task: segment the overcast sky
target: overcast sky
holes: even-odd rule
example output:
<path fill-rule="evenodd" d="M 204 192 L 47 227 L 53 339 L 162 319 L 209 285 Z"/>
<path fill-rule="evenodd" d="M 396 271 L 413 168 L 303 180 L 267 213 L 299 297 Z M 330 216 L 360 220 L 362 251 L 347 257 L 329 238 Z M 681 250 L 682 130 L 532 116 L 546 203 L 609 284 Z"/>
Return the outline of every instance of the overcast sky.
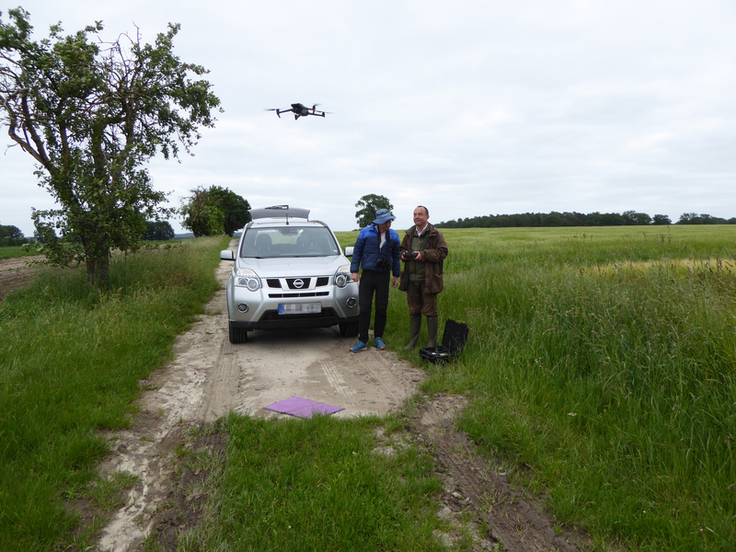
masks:
<path fill-rule="evenodd" d="M 203 65 L 224 109 L 216 125 L 180 163 L 158 159 L 149 164 L 155 187 L 168 193 L 175 206 L 196 186 L 223 186 L 246 198 L 253 208 L 282 203 L 312 209 L 312 217 L 326 221 L 335 231 L 356 229 L 355 202 L 365 194 L 384 194 L 395 207 L 395 229 L 410 227 L 413 208 L 419 203 L 429 207 L 431 222 L 493 214 L 561 211 L 666 214 L 675 222 L 686 211 L 728 218 L 736 216 L 736 3 L 732 0 L 528 0 L 373 0 L 359 3 L 346 0 L 190 1 L 110 1 L 7 0 L 0 8 L 7 23 L 7 9 L 20 5 L 29 12 L 38 38 L 48 36 L 48 26 L 59 21 L 70 34 L 99 19 L 106 25 L 102 37 L 111 38 L 140 29 L 144 42 L 150 42 L 172 22 L 182 24 L 173 49 L 182 61 Z M 13 147 L 5 128 L 0 129 L 0 224 L 13 224 L 32 237 L 31 208 L 52 208 L 51 196 L 37 185 L 31 156 Z M 277 116 L 266 108 L 287 107 L 294 102 L 317 103 L 329 113 L 326 118 Z M 182 232 L 178 219 L 170 221 L 177 232 Z"/>

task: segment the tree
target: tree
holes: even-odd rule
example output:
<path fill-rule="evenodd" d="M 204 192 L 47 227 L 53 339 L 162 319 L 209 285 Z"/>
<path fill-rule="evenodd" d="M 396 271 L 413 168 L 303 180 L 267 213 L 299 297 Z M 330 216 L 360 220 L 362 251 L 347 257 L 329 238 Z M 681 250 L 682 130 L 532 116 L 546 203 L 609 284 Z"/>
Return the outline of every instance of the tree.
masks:
<path fill-rule="evenodd" d="M 23 239 L 24 237 L 23 233 L 20 229 L 13 225 L 0 225 L 0 238 L 9 239 Z"/>
<path fill-rule="evenodd" d="M 23 232 L 20 229 L 13 225 L 0 225 L 0 246 L 9 246 L 18 245 L 28 242 L 24 238 Z"/>
<path fill-rule="evenodd" d="M 146 221 L 146 230 L 142 239 L 148 241 L 160 241 L 171 240 L 175 238 L 175 232 L 171 225 L 168 221 Z"/>
<path fill-rule="evenodd" d="M 244 227 L 251 219 L 249 211 L 251 207 L 247 200 L 228 189 L 217 186 L 211 186 L 208 190 L 209 197 L 218 200 L 220 209 L 224 212 L 224 233 L 232 237 L 234 232 Z"/>
<path fill-rule="evenodd" d="M 158 35 L 153 45 L 142 43 L 139 32 L 135 38 L 124 34 L 113 43 L 104 43 L 98 35 L 104 28 L 100 22 L 65 37 L 59 24 L 50 27 L 50 38 L 33 42 L 29 13 L 20 8 L 8 11 L 10 23 L 0 22 L 0 126 L 6 126 L 11 140 L 36 161 L 40 183 L 54 197 L 59 209 L 32 212 L 38 236 L 43 236 L 43 251 L 50 262 L 61 265 L 76 261 L 86 263 L 88 283 L 101 287 L 107 286 L 111 250 L 135 250 L 144 232 L 146 220 L 170 214 L 161 207 L 167 196 L 153 188 L 144 163 L 156 155 L 178 158 L 180 145 L 188 153 L 200 137 L 198 128 L 214 126 L 213 112 L 219 109 L 219 99 L 211 92 L 208 81 L 191 79 L 208 73 L 203 67 L 182 62 L 173 54 L 173 40 L 180 28 L 178 24 L 170 24 L 167 32 Z"/>
<path fill-rule="evenodd" d="M 219 199 L 214 196 L 211 196 L 209 190 L 201 187 L 190 190 L 192 195 L 186 199 L 180 212 L 184 217 L 182 224 L 183 227 L 192 231 L 195 237 L 220 235 L 224 233 L 225 213 L 220 207 Z"/>
<path fill-rule="evenodd" d="M 638 213 L 632 210 L 626 211 L 622 214 L 623 224 L 628 225 L 647 225 L 651 224 L 652 220 L 648 214 L 644 213 Z"/>
<path fill-rule="evenodd" d="M 672 225 L 671 220 L 669 216 L 668 215 L 660 214 L 655 214 L 653 218 L 653 224 L 656 225 Z"/>
<path fill-rule="evenodd" d="M 355 217 L 358 222 L 358 226 L 361 228 L 365 227 L 371 224 L 376 217 L 376 211 L 380 209 L 387 209 L 392 212 L 394 206 L 390 203 L 389 199 L 382 195 L 370 194 L 362 197 L 354 205 L 360 209 L 355 213 Z"/>

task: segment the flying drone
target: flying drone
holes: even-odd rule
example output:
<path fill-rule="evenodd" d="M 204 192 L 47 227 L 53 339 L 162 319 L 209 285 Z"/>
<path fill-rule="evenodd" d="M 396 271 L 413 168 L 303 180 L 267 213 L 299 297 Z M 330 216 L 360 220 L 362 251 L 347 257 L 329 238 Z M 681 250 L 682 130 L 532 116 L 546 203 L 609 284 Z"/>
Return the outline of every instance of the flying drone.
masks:
<path fill-rule="evenodd" d="M 282 113 L 293 112 L 295 120 L 300 117 L 309 115 L 322 117 L 324 118 L 327 112 L 316 110 L 317 104 L 315 104 L 310 108 L 300 103 L 293 103 L 290 108 L 283 109 L 275 108 L 265 110 L 270 111 L 275 111 L 280 119 Z"/>

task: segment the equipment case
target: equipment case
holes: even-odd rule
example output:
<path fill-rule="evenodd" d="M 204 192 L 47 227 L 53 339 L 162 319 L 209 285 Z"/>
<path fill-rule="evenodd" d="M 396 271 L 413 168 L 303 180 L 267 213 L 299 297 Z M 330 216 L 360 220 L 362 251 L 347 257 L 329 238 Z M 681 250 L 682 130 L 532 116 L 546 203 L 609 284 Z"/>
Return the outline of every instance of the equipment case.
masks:
<path fill-rule="evenodd" d="M 423 348 L 419 351 L 420 357 L 434 364 L 448 362 L 458 355 L 463 349 L 469 334 L 469 327 L 465 324 L 456 322 L 448 318 L 443 332 L 442 343 L 439 347 Z"/>

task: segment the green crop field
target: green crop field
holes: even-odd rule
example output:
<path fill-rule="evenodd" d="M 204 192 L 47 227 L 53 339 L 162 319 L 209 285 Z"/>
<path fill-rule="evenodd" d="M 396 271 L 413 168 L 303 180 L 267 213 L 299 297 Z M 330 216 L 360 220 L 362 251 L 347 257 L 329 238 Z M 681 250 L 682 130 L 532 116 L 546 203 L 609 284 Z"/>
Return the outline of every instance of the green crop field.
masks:
<path fill-rule="evenodd" d="M 530 467 L 517 475 L 535 490 L 546 492 L 550 506 L 561 520 L 587 528 L 599 543 L 618 542 L 639 550 L 727 550 L 736 542 L 736 258 L 736 226 L 446 230 L 450 253 L 445 266 L 445 291 L 440 297 L 441 317 L 468 323 L 471 335 L 467 349 L 458 361 L 442 369 L 433 368 L 427 391 L 445 390 L 470 396 L 472 405 L 463 415 L 462 426 L 487 454 L 500 457 L 512 467 Z M 388 341 L 402 343 L 409 339 L 403 293 L 392 294 Z"/>
<path fill-rule="evenodd" d="M 0 260 L 19 257 L 38 255 L 33 246 L 32 245 L 26 249 L 24 246 L 10 246 L 0 247 Z"/>

